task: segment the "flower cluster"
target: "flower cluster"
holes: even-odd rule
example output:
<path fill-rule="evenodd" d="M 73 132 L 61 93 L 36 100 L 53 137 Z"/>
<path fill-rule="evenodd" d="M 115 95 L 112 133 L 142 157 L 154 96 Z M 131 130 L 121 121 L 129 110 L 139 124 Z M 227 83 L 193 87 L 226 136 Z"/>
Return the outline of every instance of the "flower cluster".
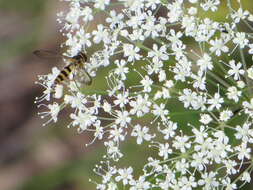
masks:
<path fill-rule="evenodd" d="M 82 73 L 84 69 L 94 80 L 101 80 L 101 84 L 106 85 L 108 90 L 87 93 L 75 76 L 62 84 L 54 84 L 55 79 L 60 73 L 59 69 L 53 68 L 52 74 L 39 77 L 39 83 L 45 87 L 43 94 L 37 101 L 48 101 L 48 104 L 42 104 L 50 110 L 40 113 L 43 117 L 48 116 L 50 121 L 56 122 L 60 112 L 68 106 L 74 111 L 69 114 L 69 127 L 77 127 L 79 132 L 91 132 L 94 136 L 93 142 L 97 140 L 103 140 L 106 151 L 105 160 L 93 170 L 102 177 L 101 182 L 96 182 L 97 189 L 103 190 L 108 189 L 113 190 L 123 187 L 130 190 L 151 189 L 178 189 L 182 190 L 201 189 L 205 190 L 214 189 L 223 189 L 230 190 L 238 188 L 251 180 L 250 174 L 252 170 L 251 151 L 253 140 L 253 104 L 252 87 L 253 73 L 252 60 L 247 61 L 248 57 L 252 57 L 253 52 L 252 33 L 253 14 L 246 10 L 240 0 L 225 0 L 223 6 L 219 0 L 65 0 L 69 6 L 68 11 L 59 13 L 58 20 L 62 27 L 61 32 L 67 39 L 62 45 L 66 47 L 66 55 L 70 57 L 77 55 L 81 50 L 87 54 L 88 60 L 83 69 L 77 68 L 76 72 Z M 157 152 L 145 160 L 142 171 L 138 176 L 133 166 L 120 166 L 120 161 L 125 155 L 120 145 L 131 138 L 135 139 L 136 144 Z M 215 15 L 224 15 L 223 21 L 214 21 Z M 101 78 L 97 73 L 103 70 L 107 72 L 105 78 Z"/>

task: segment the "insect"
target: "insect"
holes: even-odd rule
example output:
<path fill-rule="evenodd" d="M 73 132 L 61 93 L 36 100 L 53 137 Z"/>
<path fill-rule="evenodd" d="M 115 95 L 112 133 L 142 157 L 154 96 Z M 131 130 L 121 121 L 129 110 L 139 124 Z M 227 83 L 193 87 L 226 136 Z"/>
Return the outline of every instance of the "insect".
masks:
<path fill-rule="evenodd" d="M 56 84 L 60 84 L 68 79 L 70 79 L 70 76 L 71 74 L 79 76 L 80 80 L 87 85 L 90 85 L 92 82 L 91 76 L 88 73 L 84 68 L 85 63 L 87 62 L 87 58 L 86 54 L 80 51 L 75 56 L 71 57 L 66 56 L 57 54 L 53 52 L 46 50 L 37 50 L 33 52 L 35 55 L 41 58 L 55 58 L 60 57 L 65 59 L 69 64 L 64 67 L 56 78 L 54 82 Z"/>

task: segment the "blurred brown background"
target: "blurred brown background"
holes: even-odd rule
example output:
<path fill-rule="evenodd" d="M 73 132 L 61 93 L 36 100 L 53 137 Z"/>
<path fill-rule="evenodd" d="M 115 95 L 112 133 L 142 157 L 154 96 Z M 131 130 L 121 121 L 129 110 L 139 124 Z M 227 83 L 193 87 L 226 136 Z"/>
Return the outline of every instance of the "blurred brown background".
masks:
<path fill-rule="evenodd" d="M 36 96 L 40 96 L 42 92 L 42 88 L 34 84 L 38 74 L 46 74 L 51 71 L 51 66 L 61 63 L 55 63 L 51 61 L 40 60 L 31 53 L 36 49 L 41 49 L 60 50 L 59 45 L 64 40 L 58 32 L 59 27 L 56 21 L 56 13 L 64 9 L 64 4 L 57 0 L 0 0 L 0 110 L 0 190 L 25 189 L 62 190 L 95 189 L 94 185 L 88 181 L 89 177 L 94 178 L 92 169 L 95 164 L 102 155 L 102 151 L 98 151 L 99 146 L 95 145 L 86 148 L 85 144 L 92 140 L 85 134 L 77 134 L 76 129 L 67 129 L 65 123 L 59 123 L 55 125 L 42 126 L 43 121 L 36 114 L 39 110 L 33 102 Z"/>

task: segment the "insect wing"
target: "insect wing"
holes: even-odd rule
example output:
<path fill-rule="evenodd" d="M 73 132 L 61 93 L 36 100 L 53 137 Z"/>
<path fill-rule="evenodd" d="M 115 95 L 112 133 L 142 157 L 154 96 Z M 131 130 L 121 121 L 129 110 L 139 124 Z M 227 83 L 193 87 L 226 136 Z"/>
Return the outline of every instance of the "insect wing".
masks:
<path fill-rule="evenodd" d="M 38 57 L 44 59 L 57 59 L 61 58 L 70 59 L 70 57 L 64 56 L 57 53 L 53 51 L 47 50 L 36 50 L 32 53 L 34 54 Z"/>
<path fill-rule="evenodd" d="M 83 70 L 81 72 L 80 70 L 77 74 L 77 78 L 78 82 L 83 83 L 86 85 L 91 85 L 92 81 L 92 80 L 91 76 L 86 72 L 88 71 Z"/>

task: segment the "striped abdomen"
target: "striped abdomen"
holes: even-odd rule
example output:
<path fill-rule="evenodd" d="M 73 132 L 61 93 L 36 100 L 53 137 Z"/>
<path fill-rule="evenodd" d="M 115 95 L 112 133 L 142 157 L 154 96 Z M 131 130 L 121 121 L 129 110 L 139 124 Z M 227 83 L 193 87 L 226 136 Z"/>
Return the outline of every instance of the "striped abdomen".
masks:
<path fill-rule="evenodd" d="M 55 84 L 57 84 L 61 83 L 61 82 L 66 80 L 69 79 L 69 76 L 76 66 L 76 64 L 74 63 L 72 63 L 68 65 L 63 68 L 60 73 L 56 78 L 55 80 Z"/>

